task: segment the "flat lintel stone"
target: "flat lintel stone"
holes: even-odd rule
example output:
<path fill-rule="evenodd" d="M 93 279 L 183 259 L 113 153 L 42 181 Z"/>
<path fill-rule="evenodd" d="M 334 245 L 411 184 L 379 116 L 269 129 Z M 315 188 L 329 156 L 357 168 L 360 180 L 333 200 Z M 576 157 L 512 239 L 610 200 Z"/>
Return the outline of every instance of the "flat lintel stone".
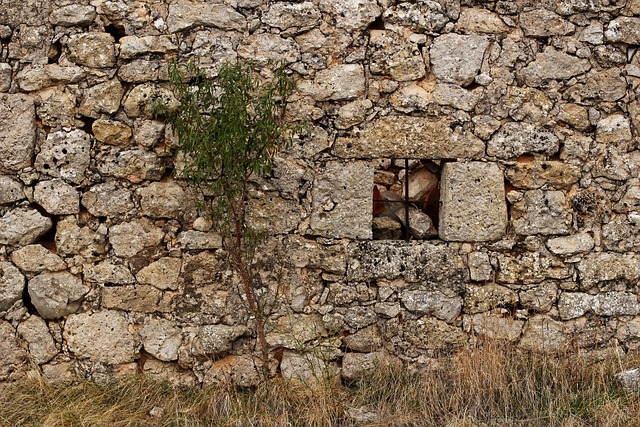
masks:
<path fill-rule="evenodd" d="M 436 119 L 420 117 L 394 116 L 387 116 L 376 120 L 370 127 L 363 129 L 359 136 L 338 138 L 333 149 L 333 154 L 343 158 L 357 158 L 361 159 L 380 158 L 389 158 L 462 159 L 476 159 L 484 156 L 485 149 L 484 142 L 469 132 L 455 126 L 454 119 L 446 117 Z"/>
<path fill-rule="evenodd" d="M 505 198 L 503 173 L 495 163 L 473 162 L 454 162 L 445 164 L 442 171 L 441 184 L 439 237 L 447 241 L 476 242 L 497 240 L 504 236 L 507 225 L 507 210 Z"/>

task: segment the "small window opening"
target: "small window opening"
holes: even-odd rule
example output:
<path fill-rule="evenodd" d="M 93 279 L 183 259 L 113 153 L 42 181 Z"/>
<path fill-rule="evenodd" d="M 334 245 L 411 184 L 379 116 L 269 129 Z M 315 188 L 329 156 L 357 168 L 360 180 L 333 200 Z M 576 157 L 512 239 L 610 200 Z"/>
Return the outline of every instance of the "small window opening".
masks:
<path fill-rule="evenodd" d="M 439 200 L 440 162 L 424 159 L 381 159 L 374 175 L 373 198 L 373 238 L 377 240 L 425 240 L 438 238 L 437 230 L 438 226 Z"/>

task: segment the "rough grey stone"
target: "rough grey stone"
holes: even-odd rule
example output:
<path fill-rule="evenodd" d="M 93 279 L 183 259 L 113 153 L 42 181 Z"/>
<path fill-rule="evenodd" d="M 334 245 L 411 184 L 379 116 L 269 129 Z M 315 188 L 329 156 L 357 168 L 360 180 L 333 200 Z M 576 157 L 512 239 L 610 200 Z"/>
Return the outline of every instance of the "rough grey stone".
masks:
<path fill-rule="evenodd" d="M 30 96 L 19 94 L 0 94 L 0 171 L 15 172 L 30 164 L 34 149 L 36 136 L 35 110 L 34 101 Z"/>
<path fill-rule="evenodd" d="M 548 249 L 555 254 L 560 255 L 572 255 L 589 252 L 594 246 L 594 240 L 587 232 L 580 232 L 572 235 L 549 239 L 546 244 Z"/>
<path fill-rule="evenodd" d="M 0 359 L 0 379 L 6 379 L 6 377 L 23 363 L 26 357 L 26 353 L 19 344 L 17 339 L 15 330 L 12 328 L 11 324 L 3 320 L 0 320 L 0 354 L 4 355 Z"/>
<path fill-rule="evenodd" d="M 300 353 L 288 351 L 284 352 L 280 366 L 281 375 L 285 380 L 310 386 L 321 383 L 329 378 L 337 376 L 337 368 L 319 355 L 312 352 Z"/>
<path fill-rule="evenodd" d="M 555 49 L 551 47 L 547 47 L 542 53 L 538 53 L 535 60 L 521 70 L 521 76 L 526 84 L 538 88 L 550 80 L 567 80 L 573 77 L 584 73 L 589 70 L 591 66 L 588 60 L 576 57 Z"/>
<path fill-rule="evenodd" d="M 393 31 L 383 30 L 372 30 L 370 33 L 370 40 L 368 48 L 369 65 L 369 69 L 372 74 L 387 74 L 394 80 L 399 82 L 417 80 L 422 79 L 426 73 L 425 62 L 419 47 L 416 43 L 411 43 L 408 39 Z"/>
<path fill-rule="evenodd" d="M 425 291 L 417 290 L 415 291 L 405 291 L 400 293 L 399 297 L 405 307 L 410 311 L 420 315 L 430 315 L 450 323 L 458 317 L 462 310 L 462 299 L 460 296 L 450 297 L 436 290 L 432 291 Z"/>
<path fill-rule="evenodd" d="M 90 32 L 80 34 L 72 35 L 67 42 L 67 46 L 69 50 L 69 59 L 77 64 L 95 68 L 111 67 L 116 65 L 115 42 L 113 36 L 107 33 Z"/>
<path fill-rule="evenodd" d="M 53 24 L 68 27 L 78 26 L 81 27 L 90 25 L 96 17 L 96 12 L 94 6 L 86 6 L 75 4 L 69 5 L 53 9 L 49 17 L 49 21 Z"/>
<path fill-rule="evenodd" d="M 599 294 L 595 297 L 595 301 L 593 307 L 593 312 L 598 315 L 603 316 L 617 317 L 620 316 L 636 316 L 640 311 L 640 305 L 636 294 L 628 292 L 617 292 L 613 291 Z"/>
<path fill-rule="evenodd" d="M 419 3 L 401 2 L 392 6 L 385 10 L 382 16 L 385 22 L 406 26 L 417 32 L 435 32 L 441 30 L 449 20 L 447 11 L 441 2 L 433 1 L 424 1 Z"/>
<path fill-rule="evenodd" d="M 246 27 L 246 20 L 243 15 L 237 12 L 231 7 L 223 3 L 210 4 L 204 3 L 196 3 L 186 0 L 180 0 L 169 5 L 169 13 L 167 20 L 169 27 L 169 31 L 173 33 L 184 30 L 197 25 L 211 26 L 226 30 L 232 30 L 243 31 Z"/>
<path fill-rule="evenodd" d="M 26 63 L 32 62 L 36 63 L 45 61 L 51 45 L 51 40 L 53 36 L 51 25 L 42 25 L 41 21 L 39 24 L 30 25 L 23 23 L 16 25 L 10 40 L 3 56 Z"/>
<path fill-rule="evenodd" d="M 578 166 L 558 161 L 545 161 L 536 160 L 529 162 L 518 162 L 514 167 L 508 168 L 505 172 L 506 179 L 516 188 L 529 189 L 537 189 L 547 185 L 557 188 L 566 188 L 578 182 L 581 176 L 581 170 Z"/>
<path fill-rule="evenodd" d="M 601 45 L 604 41 L 604 34 L 603 27 L 602 23 L 595 21 L 597 22 L 591 22 L 588 26 L 584 28 L 580 34 L 579 41 L 585 42 L 594 45 Z"/>
<path fill-rule="evenodd" d="M 398 368 L 402 363 L 396 358 L 381 351 L 369 353 L 345 353 L 342 362 L 342 370 L 341 375 L 344 381 L 351 383 L 360 380 L 366 375 L 391 366 Z"/>
<path fill-rule="evenodd" d="M 470 91 L 463 88 L 457 85 L 448 83 L 437 83 L 434 87 L 431 97 L 437 104 L 447 106 L 466 111 L 472 111 L 482 96 L 482 89 L 478 89 Z"/>
<path fill-rule="evenodd" d="M 560 296 L 558 302 L 558 312 L 562 320 L 567 320 L 577 318 L 582 316 L 592 309 L 595 297 L 586 293 L 574 292 L 563 292 Z"/>
<path fill-rule="evenodd" d="M 474 80 L 480 69 L 484 54 L 489 45 L 489 41 L 487 37 L 479 35 L 460 35 L 452 33 L 437 37 L 430 49 L 430 58 L 432 71 L 438 81 L 457 84 L 464 87 L 470 85 Z"/>
<path fill-rule="evenodd" d="M 525 322 L 521 320 L 517 320 L 509 318 L 505 318 L 503 314 L 499 313 L 479 313 L 471 315 L 465 315 L 463 321 L 463 327 L 465 331 L 474 333 L 480 336 L 493 340 L 502 340 L 510 342 L 515 342 L 520 338 Z"/>
<path fill-rule="evenodd" d="M 467 285 L 465 290 L 464 305 L 465 313 L 473 314 L 477 313 L 486 312 L 498 308 L 509 308 L 515 306 L 518 301 L 518 294 L 509 288 L 492 283 L 484 285 Z"/>
<path fill-rule="evenodd" d="M 550 253 L 542 250 L 529 251 L 516 255 L 499 254 L 498 259 L 499 268 L 497 272 L 497 281 L 500 283 L 515 284 L 522 283 L 528 284 L 539 283 L 547 279 L 565 279 L 572 276 L 573 270 L 559 259 L 555 257 Z"/>
<path fill-rule="evenodd" d="M 119 42 L 120 46 L 119 51 L 119 58 L 128 60 L 140 55 L 151 53 L 164 53 L 177 50 L 177 47 L 172 39 L 168 36 L 163 35 L 157 36 L 146 36 L 140 37 L 133 35 L 128 35 L 120 38 Z"/>
<path fill-rule="evenodd" d="M 173 93 L 168 89 L 149 82 L 134 87 L 129 93 L 123 102 L 123 108 L 128 117 L 133 118 L 141 117 L 150 118 L 154 118 L 153 110 L 155 102 L 161 103 L 164 107 L 170 110 L 176 109 L 179 104 Z"/>
<path fill-rule="evenodd" d="M 118 76 L 123 82 L 132 83 L 141 83 L 158 80 L 163 81 L 168 80 L 168 71 L 167 62 L 159 60 L 134 59 L 122 65 L 118 68 Z"/>
<path fill-rule="evenodd" d="M 371 219 L 372 215 L 371 188 L 373 181 L 373 168 L 364 162 L 355 162 L 345 165 L 334 161 L 327 163 L 323 174 L 315 178 L 313 189 L 313 210 L 311 216 L 311 227 L 314 232 L 327 237 L 342 238 L 370 239 L 372 235 Z"/>
<path fill-rule="evenodd" d="M 462 163 L 445 163 L 442 172 L 441 183 L 439 236 L 443 239 L 449 241 L 488 241 L 500 239 L 506 233 L 507 219 L 506 202 L 504 196 L 504 182 L 502 172 L 495 163 L 486 163 L 474 162 Z"/>
<path fill-rule="evenodd" d="M 222 247 L 222 238 L 218 233 L 212 232 L 204 232 L 192 230 L 188 230 L 180 233 L 176 241 L 183 249 L 190 250 L 216 249 Z"/>
<path fill-rule="evenodd" d="M 129 323 L 122 313 L 111 310 L 107 310 L 94 313 L 82 313 L 69 316 L 64 326 L 63 335 L 70 352 L 80 359 L 88 359 L 92 362 L 99 362 L 111 364 L 118 364 L 131 362 L 135 361 L 138 343 L 136 339 L 129 331 Z"/>
<path fill-rule="evenodd" d="M 44 271 L 60 271 L 66 269 L 67 267 L 66 263 L 57 255 L 51 252 L 42 245 L 35 244 L 22 247 L 11 254 L 11 261 L 21 270 L 28 273 L 40 273 Z"/>
<path fill-rule="evenodd" d="M 386 116 L 378 119 L 371 125 L 361 130 L 360 135 L 356 137 L 338 137 L 334 145 L 333 150 L 334 155 L 345 158 L 404 158 L 447 159 L 453 158 L 464 159 L 470 159 L 484 156 L 485 147 L 483 142 L 471 133 L 456 125 L 453 119 L 449 117 L 444 117 L 437 120 L 406 116 Z"/>
<path fill-rule="evenodd" d="M 165 168 L 165 162 L 155 153 L 150 151 L 135 149 L 131 150 L 119 151 L 116 149 L 110 154 L 105 154 L 97 157 L 97 167 L 99 172 L 103 175 L 117 178 L 126 179 L 133 183 L 138 183 L 144 180 L 160 180 L 164 174 Z"/>
<path fill-rule="evenodd" d="M 0 244 L 24 246 L 33 243 L 51 229 L 52 225 L 51 219 L 42 215 L 36 210 L 32 208 L 18 208 L 9 211 L 0 218 Z"/>
<path fill-rule="evenodd" d="M 0 92 L 8 92 L 11 86 L 12 76 L 12 68 L 10 64 L 2 62 L 0 65 Z"/>
<path fill-rule="evenodd" d="M 550 311 L 557 300 L 558 287 L 554 281 L 546 281 L 541 283 L 540 283 L 519 292 L 520 305 L 524 309 L 530 310 L 541 313 Z"/>
<path fill-rule="evenodd" d="M 383 346 L 383 341 L 375 325 L 371 325 L 345 337 L 344 338 L 344 343 L 347 349 L 354 351 L 365 353 L 376 351 Z"/>
<path fill-rule="evenodd" d="M 159 228 L 154 226 L 149 220 L 143 219 L 138 219 L 133 221 L 115 225 L 109 228 L 109 241 L 115 254 L 120 257 L 127 258 L 134 256 L 145 248 L 159 245 L 162 241 L 164 237 L 164 232 Z"/>
<path fill-rule="evenodd" d="M 65 84 L 76 83 L 85 78 L 87 74 L 81 67 L 75 66 L 61 66 L 57 64 L 38 65 L 40 64 L 26 67 L 16 74 L 16 80 L 21 89 L 25 91 L 35 91 L 58 84 Z"/>
<path fill-rule="evenodd" d="M 105 236 L 92 231 L 88 226 L 78 227 L 76 220 L 72 215 L 59 221 L 56 225 L 55 243 L 59 254 L 64 255 L 79 254 L 89 258 L 105 253 L 106 240 Z"/>
<path fill-rule="evenodd" d="M 477 7 L 473 8 L 461 8 L 459 17 L 455 26 L 456 32 L 467 33 L 501 34 L 506 32 L 510 29 L 502 20 L 499 15 L 483 8 Z"/>
<path fill-rule="evenodd" d="M 522 337 L 519 344 L 522 347 L 528 350 L 550 353 L 557 352 L 568 344 L 568 339 L 564 333 L 565 327 L 561 322 L 554 320 L 548 316 L 544 315 L 536 315 L 528 320 L 524 328 Z"/>
<path fill-rule="evenodd" d="M 126 266 L 115 264 L 109 260 L 105 260 L 97 264 L 84 265 L 83 274 L 85 280 L 90 282 L 107 285 L 123 285 L 135 283 L 135 279 L 128 268 Z"/>
<path fill-rule="evenodd" d="M 300 60 L 300 50 L 297 44 L 291 39 L 282 37 L 275 34 L 262 33 L 257 35 L 255 34 L 250 36 L 244 40 L 242 45 L 238 49 L 238 56 L 246 60 L 254 61 L 261 66 L 266 66 L 270 63 L 280 63 L 289 64 Z"/>
<path fill-rule="evenodd" d="M 516 122 L 510 122 L 504 124 L 493 136 L 489 141 L 487 145 L 487 154 L 493 156 L 504 159 L 515 158 L 523 154 L 530 153 L 541 153 L 552 155 L 558 151 L 559 147 L 559 138 L 550 131 L 538 128 L 531 124 Z"/>
<path fill-rule="evenodd" d="M 311 96 L 317 101 L 338 100 L 350 100 L 360 97 L 365 91 L 365 78 L 363 65 L 358 64 L 342 64 L 318 71 L 313 82 L 303 81 L 298 85 L 298 89 L 302 92 Z"/>
<path fill-rule="evenodd" d="M 382 14 L 382 10 L 376 0 L 319 0 L 319 9 L 333 17 L 336 27 L 345 29 L 349 31 L 363 30 L 378 17 Z"/>
<path fill-rule="evenodd" d="M 81 279 L 67 272 L 44 272 L 29 280 L 28 286 L 28 290 L 31 301 L 42 318 L 47 319 L 57 319 L 75 312 L 79 309 L 85 295 L 89 292 L 90 288 L 83 285 Z"/>
<path fill-rule="evenodd" d="M 80 114 L 89 117 L 98 118 L 101 113 L 114 114 L 120 106 L 120 103 L 125 91 L 118 78 L 113 79 L 96 85 L 85 90 L 83 99 L 79 107 Z"/>
<path fill-rule="evenodd" d="M 519 23 L 526 36 L 539 37 L 561 36 L 573 33 L 575 30 L 575 26 L 550 10 L 544 9 L 537 9 L 530 11 L 519 14 Z"/>
<path fill-rule="evenodd" d="M 99 217 L 112 217 L 121 214 L 125 214 L 134 208 L 134 204 L 131 197 L 131 193 L 127 188 L 118 187 L 114 182 L 108 182 L 95 185 L 82 195 L 82 205 L 93 215 Z"/>
<path fill-rule="evenodd" d="M 487 281 L 491 279 L 493 271 L 490 263 L 489 254 L 482 252 L 473 252 L 468 254 L 468 263 L 470 275 L 471 280 L 478 281 Z"/>
<path fill-rule="evenodd" d="M 361 329 L 370 325 L 376 322 L 377 318 L 376 314 L 371 308 L 367 307 L 359 306 L 348 308 L 344 315 L 344 319 L 348 326 L 354 329 Z"/>
<path fill-rule="evenodd" d="M 604 34 L 608 42 L 620 42 L 633 45 L 640 44 L 640 18 L 634 17 L 619 17 L 609 22 L 607 29 Z"/>
<path fill-rule="evenodd" d="M 141 285 L 126 285 L 124 286 L 106 286 L 101 289 L 101 298 L 102 306 L 106 308 L 141 313 L 171 312 L 170 301 L 163 299 L 163 293 L 159 290 L 151 286 Z"/>
<path fill-rule="evenodd" d="M 261 377 L 262 362 L 255 358 L 249 355 L 240 356 L 234 355 L 229 355 L 215 362 L 207 372 L 203 381 L 203 385 L 207 386 L 209 385 L 232 384 L 238 387 L 255 387 L 260 383 L 262 376 Z"/>
<path fill-rule="evenodd" d="M 605 252 L 587 254 L 577 265 L 579 283 L 583 289 L 587 290 L 597 285 L 613 281 L 620 281 L 635 284 L 640 278 L 640 256 L 630 253 L 624 254 Z"/>
<path fill-rule="evenodd" d="M 13 203 L 22 200 L 26 198 L 24 193 L 22 184 L 18 181 L 13 179 L 9 176 L 0 176 L 0 205 L 4 205 Z"/>
<path fill-rule="evenodd" d="M 21 299 L 25 286 L 25 278 L 18 269 L 10 262 L 1 258 L 0 259 L 0 312 L 6 311 L 17 301 Z"/>
<path fill-rule="evenodd" d="M 640 391 L 640 369 L 637 368 L 617 373 L 613 377 L 615 382 L 620 385 L 624 388 L 630 391 L 636 392 Z"/>
<path fill-rule="evenodd" d="M 182 263 L 181 258 L 175 258 L 163 257 L 140 270 L 136 276 L 137 281 L 142 284 L 148 284 L 162 290 L 176 290 L 178 287 L 178 279 Z"/>
<path fill-rule="evenodd" d="M 517 234 L 529 235 L 540 234 L 548 235 L 557 234 L 568 234 L 572 223 L 572 216 L 566 205 L 564 192 L 558 191 L 532 190 L 525 192 L 523 199 L 512 206 L 512 223 Z"/>
<path fill-rule="evenodd" d="M 42 181 L 36 184 L 34 191 L 34 200 L 50 214 L 55 215 L 62 215 L 78 213 L 80 209 L 79 194 L 73 187 L 67 184 L 62 179 L 55 179 L 47 181 Z"/>
<path fill-rule="evenodd" d="M 363 281 L 385 278 L 391 280 L 402 277 L 409 282 L 416 282 L 438 284 L 441 288 L 456 288 L 467 278 L 468 272 L 462 257 L 447 246 L 434 242 L 422 241 L 418 242 L 382 241 L 371 241 L 349 245 L 348 280 Z"/>
<path fill-rule="evenodd" d="M 270 26 L 296 33 L 307 31 L 316 26 L 320 23 L 322 15 L 313 2 L 308 1 L 299 3 L 285 2 L 278 2 L 271 4 L 266 13 L 262 15 L 262 22 Z"/>
<path fill-rule="evenodd" d="M 171 322 L 164 319 L 149 319 L 144 322 L 144 326 L 140 330 L 140 336 L 142 340 L 142 345 L 145 351 L 157 359 L 167 362 L 178 359 L 178 349 L 182 343 L 182 331 Z"/>
<path fill-rule="evenodd" d="M 35 166 L 37 170 L 45 174 L 76 184 L 83 182 L 85 178 L 85 173 L 89 166 L 90 160 L 90 151 L 91 143 L 90 136 L 85 132 L 79 129 L 68 132 L 62 130 L 50 133 L 41 148 L 35 160 Z"/>
<path fill-rule="evenodd" d="M 195 200 L 184 188 L 174 181 L 169 181 L 165 182 L 154 182 L 145 187 L 137 189 L 137 193 L 140 198 L 140 204 L 144 214 L 151 217 L 160 218 L 179 218 L 184 214 L 195 209 Z M 196 217 L 194 211 L 191 216 Z"/>
<path fill-rule="evenodd" d="M 244 326 L 212 325 L 204 325 L 197 329 L 196 335 L 193 340 L 191 350 L 194 355 L 199 356 L 206 356 L 219 357 L 231 349 L 233 342 L 239 338 L 249 334 L 249 330 Z"/>
<path fill-rule="evenodd" d="M 30 316 L 27 320 L 18 325 L 17 331 L 28 343 L 28 351 L 30 360 L 35 364 L 40 365 L 49 361 L 58 354 L 58 350 L 46 324 L 44 320 L 37 316 Z"/>

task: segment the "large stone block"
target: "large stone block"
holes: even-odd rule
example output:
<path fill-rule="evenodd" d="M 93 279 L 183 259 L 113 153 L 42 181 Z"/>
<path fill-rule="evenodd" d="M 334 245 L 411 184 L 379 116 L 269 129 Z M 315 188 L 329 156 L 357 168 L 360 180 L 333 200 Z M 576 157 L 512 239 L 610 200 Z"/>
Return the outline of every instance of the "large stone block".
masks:
<path fill-rule="evenodd" d="M 70 132 L 66 132 L 62 130 L 50 133 L 41 148 L 39 153 L 36 158 L 35 165 L 36 169 L 45 174 L 76 184 L 81 183 L 85 177 L 85 172 L 89 166 L 91 141 L 90 137 L 84 130 L 76 129 Z"/>
<path fill-rule="evenodd" d="M 80 65 L 97 68 L 115 66 L 116 62 L 115 43 L 113 36 L 107 33 L 90 33 L 79 34 L 71 36 L 67 44 L 70 59 Z"/>
<path fill-rule="evenodd" d="M 35 109 L 33 98 L 22 94 L 0 94 L 0 172 L 4 171 L 13 172 L 21 170 L 24 166 L 29 166 L 33 154 L 36 136 Z"/>
<path fill-rule="evenodd" d="M 65 271 L 59 272 L 45 272 L 35 277 L 29 281 L 28 288 L 29 295 L 33 304 L 42 318 L 47 319 L 57 319 L 77 311 L 81 304 L 85 295 L 89 292 L 90 288 L 83 285 L 81 279 Z"/>
<path fill-rule="evenodd" d="M 34 208 L 19 208 L 9 211 L 0 218 L 0 244 L 13 245 L 27 245 L 33 243 L 51 229 L 52 225 L 51 219 L 42 215 Z"/>
<path fill-rule="evenodd" d="M 326 166 L 324 173 L 315 178 L 313 192 L 313 210 L 311 216 L 311 229 L 317 234 L 328 237 L 338 238 L 370 239 L 372 235 L 372 188 L 374 169 L 365 162 L 357 162 L 345 164 L 338 162 L 329 162 Z"/>
<path fill-rule="evenodd" d="M 462 163 L 445 163 L 442 171 L 441 184 L 439 236 L 443 239 L 449 241 L 486 241 L 497 240 L 505 234 L 507 223 L 507 210 L 504 192 L 504 180 L 502 172 L 496 164 L 476 162 Z"/>
<path fill-rule="evenodd" d="M 473 83 L 475 77 L 479 72 L 485 52 L 489 45 L 489 41 L 487 37 L 479 35 L 460 35 L 452 33 L 437 37 L 430 49 L 430 57 L 433 73 L 438 80 L 449 83 L 454 83 L 463 86 L 467 86 Z"/>
<path fill-rule="evenodd" d="M 71 186 L 60 179 L 55 179 L 47 181 L 42 181 L 36 184 L 34 191 L 34 200 L 50 214 L 55 215 L 75 214 L 79 212 L 79 193 Z"/>
<path fill-rule="evenodd" d="M 435 120 L 420 117 L 398 116 L 389 116 L 379 118 L 370 126 L 361 130 L 359 135 L 354 137 L 341 137 L 337 139 L 333 149 L 335 155 L 345 158 L 386 158 L 451 159 L 472 159 L 484 156 L 485 148 L 484 143 L 470 132 L 455 124 L 454 119 L 449 117 L 443 117 Z"/>
<path fill-rule="evenodd" d="M 88 359 L 93 362 L 100 362 L 114 364 L 133 362 L 136 356 L 138 344 L 137 340 L 129 330 L 129 322 L 121 312 L 110 310 L 93 313 L 85 313 L 69 316 L 64 326 L 63 335 L 69 349 L 78 359 Z"/>

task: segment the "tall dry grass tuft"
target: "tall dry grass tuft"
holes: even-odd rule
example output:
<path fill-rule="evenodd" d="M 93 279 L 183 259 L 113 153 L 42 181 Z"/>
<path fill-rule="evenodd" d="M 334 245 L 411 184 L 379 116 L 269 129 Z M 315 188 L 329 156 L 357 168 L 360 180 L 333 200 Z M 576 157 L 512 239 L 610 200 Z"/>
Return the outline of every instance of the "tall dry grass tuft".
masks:
<path fill-rule="evenodd" d="M 628 367 L 639 366 L 640 356 L 589 363 L 586 358 L 573 355 L 555 356 L 527 353 L 496 343 L 485 343 L 481 346 L 463 350 L 438 362 L 432 369 L 421 371 L 389 365 L 382 366 L 358 383 L 346 386 L 335 380 L 309 384 L 293 383 L 277 378 L 264 382 L 254 389 L 239 389 L 229 386 L 198 388 L 177 388 L 140 377 L 128 378 L 102 385 L 85 382 L 68 386 L 53 386 L 36 377 L 0 387 L 0 427 L 28 426 L 49 427 L 90 426 L 198 427 L 202 426 L 239 427 L 261 426 L 268 427 L 300 426 L 321 427 L 355 426 L 398 427 L 422 426 L 469 427 L 492 426 L 570 427 L 585 426 L 640 426 L 640 404 L 638 396 L 617 388 L 611 381 L 612 374 Z M 367 413 L 367 417 L 359 418 L 353 413 Z"/>

